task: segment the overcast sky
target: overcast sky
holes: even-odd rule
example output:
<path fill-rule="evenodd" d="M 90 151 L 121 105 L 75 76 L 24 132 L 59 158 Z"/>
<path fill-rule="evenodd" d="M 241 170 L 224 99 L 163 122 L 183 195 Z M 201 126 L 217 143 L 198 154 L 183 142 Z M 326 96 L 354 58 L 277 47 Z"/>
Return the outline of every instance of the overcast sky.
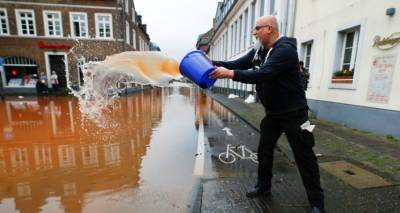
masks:
<path fill-rule="evenodd" d="M 162 51 L 171 57 L 179 61 L 189 50 L 194 50 L 198 35 L 207 32 L 212 26 L 212 20 L 214 17 L 218 0 L 170 0 L 166 1 L 162 0 L 134 0 L 136 10 L 142 17 L 142 22 L 147 25 L 147 30 L 150 37 L 151 41 L 159 45 Z"/>

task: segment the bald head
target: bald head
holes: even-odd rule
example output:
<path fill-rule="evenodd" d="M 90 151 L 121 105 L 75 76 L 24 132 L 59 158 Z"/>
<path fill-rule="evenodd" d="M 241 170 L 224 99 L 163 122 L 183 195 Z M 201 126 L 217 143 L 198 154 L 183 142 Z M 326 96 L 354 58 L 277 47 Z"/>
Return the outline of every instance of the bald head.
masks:
<path fill-rule="evenodd" d="M 256 23 L 256 27 L 254 33 L 254 34 L 262 44 L 265 48 L 270 48 L 280 35 L 279 34 L 279 29 L 278 22 L 275 16 L 267 15 L 268 16 L 263 16 L 257 19 Z"/>
<path fill-rule="evenodd" d="M 275 16 L 267 15 L 265 16 L 259 17 L 257 21 L 257 26 L 258 24 L 261 25 L 268 25 L 272 27 L 274 31 L 279 32 L 279 29 L 278 22 Z"/>

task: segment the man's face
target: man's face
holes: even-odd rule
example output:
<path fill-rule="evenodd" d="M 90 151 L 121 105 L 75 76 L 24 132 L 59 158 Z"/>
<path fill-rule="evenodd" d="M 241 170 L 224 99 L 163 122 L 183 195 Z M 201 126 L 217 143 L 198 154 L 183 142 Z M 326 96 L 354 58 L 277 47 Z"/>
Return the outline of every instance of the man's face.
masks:
<path fill-rule="evenodd" d="M 264 46 L 266 46 L 270 38 L 271 32 L 272 34 L 272 29 L 271 25 L 268 24 L 264 22 L 261 21 L 263 20 L 258 20 L 254 29 L 253 34 L 263 45 Z"/>

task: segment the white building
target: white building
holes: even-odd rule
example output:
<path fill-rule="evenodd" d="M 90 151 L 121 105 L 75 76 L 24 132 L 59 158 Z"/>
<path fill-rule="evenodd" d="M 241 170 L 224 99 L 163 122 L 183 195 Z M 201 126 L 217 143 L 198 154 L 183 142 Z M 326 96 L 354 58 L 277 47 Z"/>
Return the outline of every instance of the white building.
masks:
<path fill-rule="evenodd" d="M 295 0 L 224 0 L 218 4 L 214 21 L 214 30 L 215 32 L 210 41 L 210 57 L 214 60 L 234 60 L 244 55 L 253 47 L 254 41 L 254 37 L 252 34 L 256 19 L 261 16 L 271 14 L 277 16 L 278 18 L 281 34 L 290 36 L 293 35 L 294 26 L 293 23 L 295 4 Z M 250 92 L 254 92 L 254 86 L 249 84 L 245 84 L 238 82 L 234 82 L 231 80 L 225 79 L 223 80 L 218 80 L 214 86 L 215 88 L 225 90 L 236 93 L 243 96 Z"/>
<path fill-rule="evenodd" d="M 400 0 L 346 0 L 328 1 L 302 0 L 297 2 L 295 16 L 295 26 L 294 35 L 297 39 L 300 59 L 304 61 L 311 74 L 309 86 L 307 91 L 308 103 L 318 118 L 334 121 L 347 125 L 351 127 L 382 134 L 400 137 L 400 40 Z M 336 75 L 348 75 L 346 77 Z M 346 72 L 341 70 L 351 70 Z"/>

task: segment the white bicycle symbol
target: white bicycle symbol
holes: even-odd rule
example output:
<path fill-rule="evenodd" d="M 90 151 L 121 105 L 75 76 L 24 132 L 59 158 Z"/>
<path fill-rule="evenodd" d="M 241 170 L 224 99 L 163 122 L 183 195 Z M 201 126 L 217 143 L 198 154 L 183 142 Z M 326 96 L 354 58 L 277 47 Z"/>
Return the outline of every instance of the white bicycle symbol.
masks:
<path fill-rule="evenodd" d="M 227 151 L 219 154 L 219 160 L 224 163 L 233 163 L 236 161 L 236 157 L 240 158 L 241 159 L 249 159 L 258 164 L 257 153 L 255 153 L 250 150 L 243 145 L 233 146 L 231 144 L 227 144 Z M 237 152 L 235 151 L 239 151 L 241 153 L 240 154 Z M 247 154 L 248 152 L 248 156 L 246 156 Z"/>

